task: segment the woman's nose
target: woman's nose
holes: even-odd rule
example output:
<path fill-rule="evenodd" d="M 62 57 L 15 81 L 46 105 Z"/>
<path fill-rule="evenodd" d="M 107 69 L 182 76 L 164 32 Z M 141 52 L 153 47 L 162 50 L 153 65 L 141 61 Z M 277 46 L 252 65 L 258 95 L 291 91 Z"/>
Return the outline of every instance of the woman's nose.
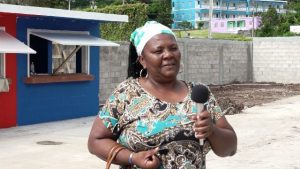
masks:
<path fill-rule="evenodd" d="M 163 58 L 169 58 L 174 56 L 172 51 L 166 49 L 164 52 Z"/>

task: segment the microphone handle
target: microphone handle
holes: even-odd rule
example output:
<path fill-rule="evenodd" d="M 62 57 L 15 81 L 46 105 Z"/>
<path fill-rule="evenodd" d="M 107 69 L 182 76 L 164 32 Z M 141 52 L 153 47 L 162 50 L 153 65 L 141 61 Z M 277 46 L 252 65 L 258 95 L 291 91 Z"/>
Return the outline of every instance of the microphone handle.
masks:
<path fill-rule="evenodd" d="M 200 103 L 196 103 L 197 109 L 197 111 L 201 113 L 202 112 L 205 110 L 205 105 Z M 204 144 L 204 138 L 200 139 L 199 138 L 199 142 L 200 146 L 203 146 Z"/>

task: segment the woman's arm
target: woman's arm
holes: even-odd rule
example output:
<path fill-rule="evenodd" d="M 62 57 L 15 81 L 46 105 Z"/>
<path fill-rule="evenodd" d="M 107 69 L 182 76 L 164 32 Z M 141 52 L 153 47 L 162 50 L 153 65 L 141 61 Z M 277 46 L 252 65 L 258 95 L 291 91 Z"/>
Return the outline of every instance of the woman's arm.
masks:
<path fill-rule="evenodd" d="M 97 156 L 101 159 L 105 161 L 107 161 L 106 160 L 111 149 L 118 144 L 116 141 L 116 139 L 111 131 L 106 127 L 104 125 L 102 121 L 99 117 L 96 117 L 93 124 L 88 140 L 88 148 L 90 152 L 91 153 Z M 124 166 L 128 165 L 128 158 L 131 152 L 132 151 L 130 151 L 126 149 L 122 149 L 118 154 L 113 162 L 119 165 L 124 165 Z"/>
<path fill-rule="evenodd" d="M 210 115 L 207 111 L 198 114 L 198 116 L 194 116 L 192 120 L 195 120 L 194 130 L 196 134 L 196 138 L 205 138 L 209 141 L 212 148 L 212 149 L 216 155 L 223 157 L 227 156 L 231 156 L 235 154 L 237 147 L 237 137 L 234 130 L 233 129 L 224 116 L 217 120 L 215 125 L 212 121 Z"/>
<path fill-rule="evenodd" d="M 111 149 L 118 144 L 116 141 L 116 139 L 112 133 L 109 129 L 105 127 L 102 121 L 99 117 L 96 117 L 91 130 L 88 141 L 88 148 L 90 152 L 91 153 L 97 156 L 101 159 L 105 161 L 107 161 L 106 160 Z M 154 149 L 152 150 L 139 152 L 134 154 L 132 157 L 132 163 L 142 168 L 149 169 L 156 169 L 159 165 L 160 164 L 159 160 L 156 156 L 158 149 Z M 133 152 L 127 149 L 123 149 L 118 153 L 116 157 L 113 161 L 114 164 L 125 166 L 129 165 L 129 156 Z"/>
<path fill-rule="evenodd" d="M 210 135 L 207 138 L 209 141 L 211 145 L 212 149 L 216 155 L 223 157 L 227 156 L 231 156 L 235 154 L 237 149 L 237 137 L 234 130 L 228 122 L 225 117 L 226 116 L 222 116 L 219 120 L 217 120 L 216 124 L 211 123 L 212 127 L 212 131 Z"/>

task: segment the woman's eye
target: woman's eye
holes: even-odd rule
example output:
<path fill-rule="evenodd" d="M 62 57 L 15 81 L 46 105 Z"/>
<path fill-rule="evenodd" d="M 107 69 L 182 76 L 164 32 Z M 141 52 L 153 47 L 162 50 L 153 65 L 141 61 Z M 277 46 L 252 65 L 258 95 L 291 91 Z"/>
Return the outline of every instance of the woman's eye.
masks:
<path fill-rule="evenodd" d="M 162 53 L 162 50 L 158 50 L 154 51 L 155 54 L 159 54 Z"/>
<path fill-rule="evenodd" d="M 178 48 L 176 47 L 172 47 L 171 50 L 174 51 L 178 50 Z"/>

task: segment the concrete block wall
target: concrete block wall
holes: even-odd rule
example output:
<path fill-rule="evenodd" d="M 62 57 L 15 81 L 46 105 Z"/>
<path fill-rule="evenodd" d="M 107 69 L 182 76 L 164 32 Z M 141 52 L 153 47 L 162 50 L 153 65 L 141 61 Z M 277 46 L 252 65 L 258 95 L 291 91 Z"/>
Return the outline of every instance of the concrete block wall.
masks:
<path fill-rule="evenodd" d="M 254 38 L 253 43 L 253 81 L 258 82 L 266 82 L 289 83 L 300 83 L 300 37 L 273 37 L 271 38 Z"/>
<path fill-rule="evenodd" d="M 101 104 L 105 102 L 105 101 L 116 87 L 121 82 L 125 80 L 127 76 L 128 59 L 129 43 L 127 42 L 115 42 L 121 45 L 118 47 L 101 47 L 100 50 L 100 75 L 99 96 L 99 100 Z"/>
<path fill-rule="evenodd" d="M 252 67 L 251 58 L 252 55 L 250 51 L 251 43 L 249 42 L 228 41 L 224 40 L 193 39 L 180 39 L 178 43 L 182 46 L 182 59 L 185 65 L 184 74 L 184 80 L 191 81 L 200 81 L 207 84 L 226 84 L 231 83 L 235 81 L 242 82 L 246 82 L 251 80 L 251 76 L 250 72 Z"/>

